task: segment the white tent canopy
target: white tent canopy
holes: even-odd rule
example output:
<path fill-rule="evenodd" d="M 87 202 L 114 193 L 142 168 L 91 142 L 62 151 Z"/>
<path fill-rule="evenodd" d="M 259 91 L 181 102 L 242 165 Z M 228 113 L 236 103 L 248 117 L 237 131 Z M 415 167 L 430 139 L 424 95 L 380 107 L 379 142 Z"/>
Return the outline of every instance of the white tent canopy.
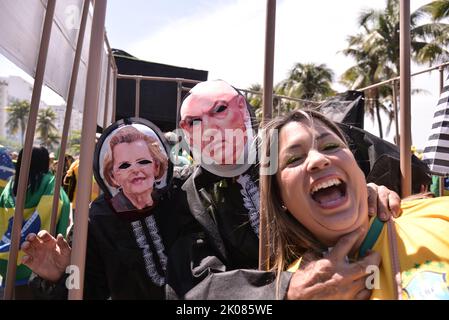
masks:
<path fill-rule="evenodd" d="M 44 17 L 48 0 L 1 0 L 0 5 L 0 29 L 2 33 L 0 40 L 0 53 L 6 57 L 31 76 L 35 76 L 37 60 L 42 32 Z M 44 83 L 66 100 L 67 99 L 75 52 L 77 44 L 79 27 L 84 0 L 57 0 L 44 79 Z M 73 107 L 83 112 L 87 67 L 92 20 L 93 15 L 89 14 L 85 34 Z M 98 118 L 97 123 L 102 127 L 103 113 L 105 101 L 107 61 L 107 54 L 105 50 L 103 54 L 102 71 L 103 78 L 101 85 Z"/>

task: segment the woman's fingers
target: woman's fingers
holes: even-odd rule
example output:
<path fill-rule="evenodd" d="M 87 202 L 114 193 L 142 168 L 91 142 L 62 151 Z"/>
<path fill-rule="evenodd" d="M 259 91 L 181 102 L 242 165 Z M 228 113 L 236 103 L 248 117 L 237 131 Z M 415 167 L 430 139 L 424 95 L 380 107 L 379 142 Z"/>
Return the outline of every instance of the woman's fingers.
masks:
<path fill-rule="evenodd" d="M 57 239 L 57 244 L 59 247 L 61 251 L 61 254 L 65 255 L 69 255 L 71 253 L 71 249 L 69 245 L 62 235 L 63 234 L 58 234 Z"/>
<path fill-rule="evenodd" d="M 357 279 L 360 278 L 365 278 L 369 275 L 371 271 L 379 266 L 381 261 L 381 257 L 379 253 L 372 251 L 371 251 L 362 259 L 357 261 L 351 264 L 351 273 L 353 277 Z"/>
<path fill-rule="evenodd" d="M 356 294 L 354 299 L 357 300 L 368 300 L 371 296 L 372 291 L 366 288 L 365 288 L 361 290 Z"/>
<path fill-rule="evenodd" d="M 400 205 L 401 205 L 401 200 L 399 196 L 396 192 L 390 191 L 388 198 L 388 204 L 391 212 L 394 217 L 396 218 L 400 216 L 402 212 Z"/>
<path fill-rule="evenodd" d="M 351 250 L 354 246 L 358 239 L 362 236 L 363 232 L 363 228 L 358 228 L 352 232 L 341 237 L 328 256 L 329 259 L 334 259 L 337 261 L 344 261 L 348 255 Z"/>
<path fill-rule="evenodd" d="M 48 231 L 44 230 L 40 230 L 38 234 L 38 238 L 44 242 L 47 242 L 55 239 L 53 237 Z"/>
<path fill-rule="evenodd" d="M 37 237 L 35 233 L 29 233 L 26 237 L 26 241 L 27 241 L 31 242 L 35 240 L 36 238 Z"/>
<path fill-rule="evenodd" d="M 371 217 L 372 216 L 376 215 L 377 211 L 377 201 L 378 193 L 377 189 L 378 189 L 377 185 L 373 183 L 369 183 L 368 185 L 367 183 L 368 197 L 368 213 Z"/>

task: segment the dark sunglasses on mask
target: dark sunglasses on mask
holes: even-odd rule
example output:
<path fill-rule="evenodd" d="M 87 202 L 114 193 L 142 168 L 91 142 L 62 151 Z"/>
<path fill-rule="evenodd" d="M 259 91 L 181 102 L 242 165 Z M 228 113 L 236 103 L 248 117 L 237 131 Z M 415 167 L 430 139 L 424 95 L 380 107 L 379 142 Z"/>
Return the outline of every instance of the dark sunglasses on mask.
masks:
<path fill-rule="evenodd" d="M 147 159 L 144 159 L 134 162 L 140 166 L 143 166 L 148 165 L 154 162 L 152 161 Z M 131 163 L 127 162 L 122 162 L 118 167 L 118 169 L 123 170 L 125 170 L 131 167 L 132 165 Z"/>

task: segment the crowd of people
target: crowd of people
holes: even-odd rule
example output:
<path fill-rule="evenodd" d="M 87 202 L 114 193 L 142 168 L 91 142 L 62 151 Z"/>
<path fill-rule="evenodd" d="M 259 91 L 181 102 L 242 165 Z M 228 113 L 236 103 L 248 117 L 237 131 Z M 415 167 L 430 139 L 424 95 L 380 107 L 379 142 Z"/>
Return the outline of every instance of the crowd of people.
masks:
<path fill-rule="evenodd" d="M 264 124 L 260 133 L 252 109 L 239 91 L 222 80 L 202 82 L 191 89 L 182 102 L 179 123 L 182 132 L 163 133 L 150 121 L 142 119 L 122 119 L 105 129 L 96 145 L 93 168 L 98 191 L 93 194 L 89 214 L 84 291 L 84 299 L 427 299 L 449 298 L 446 274 L 449 270 L 449 198 L 401 200 L 396 193 L 384 187 L 367 182 L 347 144 L 345 136 L 335 123 L 315 111 L 295 111 Z M 69 223 L 67 204 L 76 197 L 78 160 L 67 166 L 64 184 L 71 200 L 61 189 L 61 207 L 58 223 L 58 235 L 54 237 L 48 231 L 48 205 L 44 205 L 54 188 L 54 178 L 48 165 L 30 171 L 19 266 L 16 287 L 16 298 L 67 299 L 66 270 L 70 263 L 73 224 Z M 19 164 L 16 168 L 16 175 L 7 185 L 0 198 L 0 226 L 11 224 Z M 267 270 L 258 270 L 260 233 L 267 231 Z M 0 268 L 9 250 L 8 229 L 0 229 L 3 244 L 0 248 Z M 266 200 L 267 230 L 259 230 L 260 197 Z M 374 277 L 373 286 L 366 285 Z M 188 151 L 178 150 L 183 145 Z"/>

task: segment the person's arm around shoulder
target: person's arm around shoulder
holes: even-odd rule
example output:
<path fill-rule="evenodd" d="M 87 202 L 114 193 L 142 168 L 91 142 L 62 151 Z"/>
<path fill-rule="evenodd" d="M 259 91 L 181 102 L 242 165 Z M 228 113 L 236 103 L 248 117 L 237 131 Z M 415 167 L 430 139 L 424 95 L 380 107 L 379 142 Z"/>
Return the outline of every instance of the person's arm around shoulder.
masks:
<path fill-rule="evenodd" d="M 398 194 L 384 186 L 379 186 L 373 183 L 367 183 L 368 195 L 368 212 L 370 216 L 376 215 L 381 220 L 385 222 L 389 220 L 392 216 L 396 218 L 400 216 L 401 212 L 401 200 Z"/>

